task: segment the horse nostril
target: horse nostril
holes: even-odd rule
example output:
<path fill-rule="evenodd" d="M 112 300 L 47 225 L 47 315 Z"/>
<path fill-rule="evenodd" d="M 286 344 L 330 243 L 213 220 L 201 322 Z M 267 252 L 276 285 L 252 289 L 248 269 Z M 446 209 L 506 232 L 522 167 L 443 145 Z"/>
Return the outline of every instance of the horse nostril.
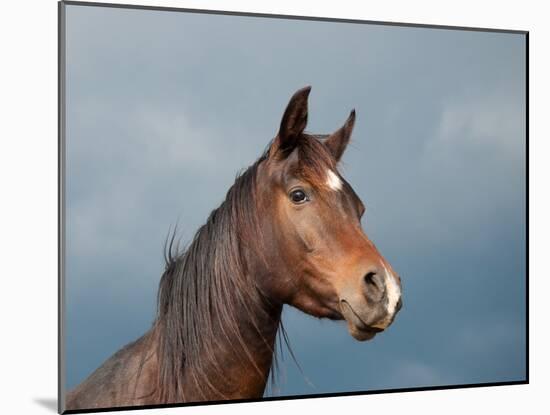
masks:
<path fill-rule="evenodd" d="M 365 274 L 363 278 L 365 285 L 365 291 L 368 297 L 372 300 L 377 301 L 381 301 L 384 295 L 385 291 L 385 287 L 384 280 L 381 274 L 375 271 L 372 271 Z"/>
<path fill-rule="evenodd" d="M 396 313 L 402 308 L 403 304 L 402 300 L 400 297 L 396 306 Z"/>
<path fill-rule="evenodd" d="M 377 284 L 375 280 L 376 273 L 374 272 L 368 272 L 364 277 L 365 283 L 368 285 L 374 285 L 376 288 Z"/>

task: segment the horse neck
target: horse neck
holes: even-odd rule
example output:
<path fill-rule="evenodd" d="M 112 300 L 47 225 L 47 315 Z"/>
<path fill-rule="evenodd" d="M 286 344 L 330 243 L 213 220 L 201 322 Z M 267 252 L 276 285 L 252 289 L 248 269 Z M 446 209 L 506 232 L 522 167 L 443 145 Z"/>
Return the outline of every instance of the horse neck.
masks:
<path fill-rule="evenodd" d="M 265 389 L 274 357 L 275 341 L 281 318 L 282 304 L 271 304 L 250 286 L 244 286 L 241 282 L 230 287 L 235 307 L 228 307 L 228 312 L 211 313 L 208 328 L 197 327 L 198 333 L 203 343 L 194 356 L 184 356 L 185 364 L 181 373 L 175 373 L 173 379 L 166 379 L 161 388 L 159 398 L 164 403 L 171 402 L 208 401 L 226 399 L 261 398 Z M 155 330 L 158 334 L 158 345 L 162 348 L 162 342 L 174 333 L 163 326 L 163 320 L 157 322 L 161 330 Z M 251 275 L 244 279 L 251 284 L 254 280 Z M 227 275 L 228 281 L 234 281 L 238 278 Z M 163 358 L 160 351 L 158 358 Z"/>
<path fill-rule="evenodd" d="M 250 310 L 243 306 L 235 320 L 240 329 L 241 339 L 224 338 L 221 334 L 214 346 L 214 360 L 207 350 L 198 358 L 211 362 L 205 367 L 206 377 L 211 385 L 197 384 L 194 378 L 195 374 L 191 372 L 184 374 L 185 400 L 207 400 L 257 398 L 262 398 L 267 383 L 274 356 L 276 337 L 281 317 L 282 305 L 276 305 L 265 309 L 265 314 L 252 316 L 249 314 Z M 221 321 L 217 320 L 214 326 L 217 333 L 222 333 Z"/>
<path fill-rule="evenodd" d="M 254 193 L 256 170 L 255 166 L 242 174 L 231 189 L 222 205 L 211 213 L 205 225 L 201 227 L 184 255 L 173 261 L 169 251 L 167 269 L 159 287 L 160 325 L 159 354 L 161 368 L 159 374 L 160 383 L 167 391 L 164 401 L 179 400 L 217 400 L 231 398 L 262 397 L 272 363 L 275 340 L 283 305 L 270 303 L 261 292 L 260 284 L 268 271 L 263 260 L 261 244 L 257 239 L 258 222 L 257 213 L 248 196 Z M 255 241 L 254 246 L 246 246 L 243 241 Z"/>

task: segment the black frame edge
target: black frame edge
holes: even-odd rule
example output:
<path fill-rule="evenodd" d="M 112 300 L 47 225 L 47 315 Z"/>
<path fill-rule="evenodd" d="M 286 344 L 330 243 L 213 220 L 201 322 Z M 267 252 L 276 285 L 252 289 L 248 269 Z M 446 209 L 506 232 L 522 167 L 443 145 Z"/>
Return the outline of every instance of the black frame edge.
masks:
<path fill-rule="evenodd" d="M 182 8 L 176 7 L 158 6 L 136 5 L 121 3 L 111 3 L 91 2 L 72 0 L 63 1 L 66 5 L 128 9 L 139 10 L 149 10 L 171 12 L 179 12 L 247 17 L 256 17 L 278 19 L 296 20 L 319 21 L 343 23 L 381 25 L 405 27 L 451 30 L 462 30 L 482 32 L 526 34 L 528 30 L 522 30 L 491 28 L 429 24 L 383 21 L 366 20 L 345 18 L 334 18 L 317 16 L 290 15 L 233 11 L 229 11 L 205 9 Z"/>
<path fill-rule="evenodd" d="M 64 413 L 65 409 L 65 371 L 66 367 L 65 362 L 64 322 L 65 304 L 65 282 L 64 278 L 65 268 L 65 168 L 65 102 L 66 104 L 65 90 L 66 36 L 66 9 L 65 2 L 61 1 L 58 4 L 58 76 L 58 181 L 58 275 L 58 350 L 57 409 L 58 413 Z"/>
<path fill-rule="evenodd" d="M 475 384 L 468 384 L 437 386 L 420 387 L 397 389 L 387 389 L 363 392 L 346 392 L 319 394 L 296 395 L 277 397 L 268 397 L 257 399 L 248 399 L 228 400 L 197 402 L 135 406 L 128 406 L 71 410 L 67 410 L 62 414 L 74 414 L 104 412 L 113 412 L 127 410 L 138 410 L 157 409 L 187 407 L 247 403 L 281 401 L 303 399 L 313 399 L 356 396 L 362 396 L 382 394 L 418 392 L 435 391 L 489 387 L 527 385 L 528 381 L 523 380 L 519 381 L 513 381 Z"/>
<path fill-rule="evenodd" d="M 526 315 L 525 314 L 526 322 L 526 382 L 529 383 L 529 377 L 530 373 L 529 366 L 530 362 L 529 355 L 529 347 L 530 341 L 529 336 L 530 332 L 529 315 L 530 317 L 529 304 L 529 291 L 530 285 L 529 276 L 530 272 L 529 259 L 530 258 L 529 253 L 529 124 L 530 120 L 529 113 L 529 90 L 530 86 L 529 79 L 529 32 L 525 32 L 525 37 L 525 71 L 526 69 L 525 78 L 525 125 L 526 141 L 525 145 L 526 151 L 526 163 L 525 167 L 526 171 L 526 221 L 525 225 L 526 247 L 526 283 L 525 287 Z"/>

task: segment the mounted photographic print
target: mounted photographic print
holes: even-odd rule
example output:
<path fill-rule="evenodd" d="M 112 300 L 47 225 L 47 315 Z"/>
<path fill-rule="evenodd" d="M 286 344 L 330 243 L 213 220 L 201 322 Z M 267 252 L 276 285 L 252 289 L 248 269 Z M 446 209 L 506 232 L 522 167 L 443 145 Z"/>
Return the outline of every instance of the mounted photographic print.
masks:
<path fill-rule="evenodd" d="M 527 76 L 528 32 L 130 6 L 59 2 L 60 150 L 60 266 L 59 411 L 70 413 L 107 410 L 314 397 L 527 383 Z"/>

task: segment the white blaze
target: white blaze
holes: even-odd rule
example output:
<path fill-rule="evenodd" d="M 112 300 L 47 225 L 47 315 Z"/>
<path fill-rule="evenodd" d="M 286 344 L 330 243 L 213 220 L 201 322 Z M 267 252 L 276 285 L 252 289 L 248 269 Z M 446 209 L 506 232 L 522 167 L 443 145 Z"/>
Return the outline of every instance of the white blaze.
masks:
<path fill-rule="evenodd" d="M 393 316 L 398 302 L 401 296 L 401 292 L 400 288 L 397 283 L 394 275 L 388 271 L 385 265 L 384 265 L 386 277 L 386 284 L 388 304 L 388 312 L 389 316 Z"/>
<path fill-rule="evenodd" d="M 340 178 L 331 170 L 328 170 L 327 175 L 327 180 L 326 184 L 333 190 L 337 191 L 342 189 L 342 182 Z"/>
<path fill-rule="evenodd" d="M 386 329 L 391 322 L 393 317 L 396 310 L 397 304 L 401 296 L 401 292 L 400 288 L 397 283 L 394 275 L 388 271 L 387 267 L 384 264 L 385 274 L 385 279 L 387 299 L 388 300 L 387 305 L 387 317 L 383 320 L 373 325 L 373 327 L 381 328 L 382 329 Z"/>

